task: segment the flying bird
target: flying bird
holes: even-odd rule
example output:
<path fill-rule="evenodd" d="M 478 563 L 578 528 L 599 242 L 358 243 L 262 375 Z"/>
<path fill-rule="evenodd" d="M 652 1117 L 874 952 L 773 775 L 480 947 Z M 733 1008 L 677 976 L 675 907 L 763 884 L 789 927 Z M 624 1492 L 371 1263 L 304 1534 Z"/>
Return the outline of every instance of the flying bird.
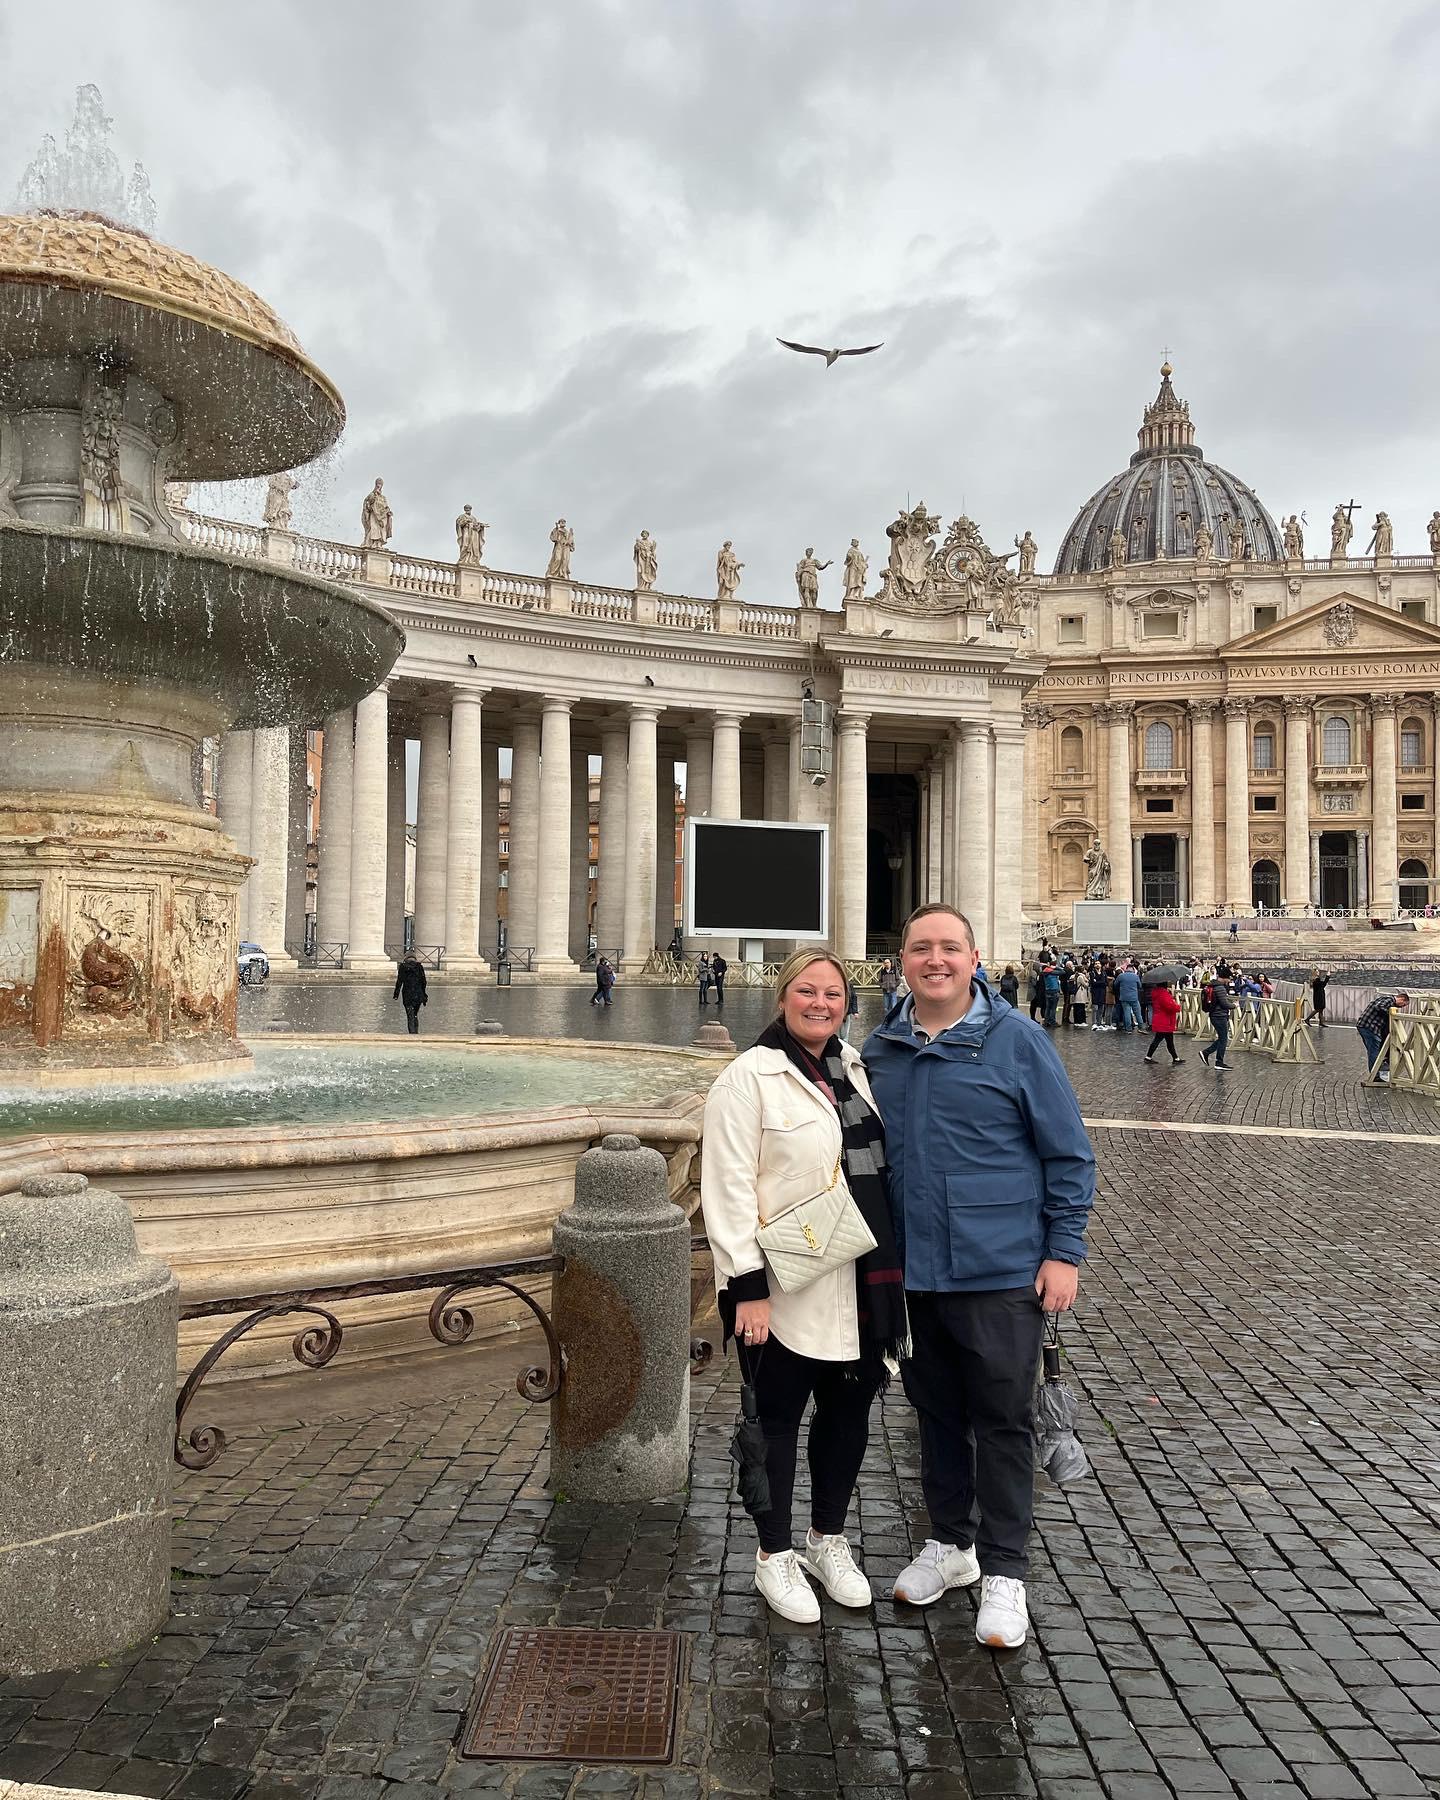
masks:
<path fill-rule="evenodd" d="M 795 352 L 824 356 L 827 368 L 831 367 L 839 357 L 865 355 L 883 347 L 883 342 L 861 347 L 827 349 L 778 338 L 776 341 Z"/>

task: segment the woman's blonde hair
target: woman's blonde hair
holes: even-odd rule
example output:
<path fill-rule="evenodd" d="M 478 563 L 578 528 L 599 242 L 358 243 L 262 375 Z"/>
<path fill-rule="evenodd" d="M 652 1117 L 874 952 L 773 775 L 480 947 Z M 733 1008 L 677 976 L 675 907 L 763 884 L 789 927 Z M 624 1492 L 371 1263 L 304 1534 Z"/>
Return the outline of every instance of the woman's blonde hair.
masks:
<path fill-rule="evenodd" d="M 848 996 L 848 975 L 838 954 L 829 948 L 822 946 L 808 946 L 792 952 L 779 967 L 773 987 L 773 998 L 777 1013 L 782 1008 L 784 992 L 792 981 L 816 962 L 826 962 L 833 966 L 846 986 Z"/>

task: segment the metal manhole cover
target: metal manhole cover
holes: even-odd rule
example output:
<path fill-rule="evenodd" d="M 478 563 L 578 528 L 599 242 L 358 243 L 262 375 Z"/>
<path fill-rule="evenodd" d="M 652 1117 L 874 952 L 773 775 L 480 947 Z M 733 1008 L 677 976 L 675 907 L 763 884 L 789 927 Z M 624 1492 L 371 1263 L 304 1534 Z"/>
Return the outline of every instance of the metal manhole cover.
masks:
<path fill-rule="evenodd" d="M 461 1747 L 461 1756 L 494 1760 L 559 1760 L 592 1763 L 667 1763 L 673 1756 L 683 1640 L 672 1631 L 602 1630 L 511 1627 L 504 1629 L 486 1672 Z"/>

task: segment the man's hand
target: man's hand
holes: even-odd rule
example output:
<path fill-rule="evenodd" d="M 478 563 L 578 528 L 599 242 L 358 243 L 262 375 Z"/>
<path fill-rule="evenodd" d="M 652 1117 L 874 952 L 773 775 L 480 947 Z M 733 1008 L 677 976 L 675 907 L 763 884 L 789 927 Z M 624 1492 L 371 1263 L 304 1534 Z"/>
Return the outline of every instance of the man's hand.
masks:
<path fill-rule="evenodd" d="M 1048 1258 L 1040 1267 L 1035 1283 L 1035 1289 L 1041 1300 L 1043 1310 L 1048 1313 L 1064 1312 L 1073 1308 L 1078 1294 L 1078 1268 L 1074 1265 Z"/>
<path fill-rule="evenodd" d="M 769 1299 L 741 1302 L 736 1309 L 735 1334 L 746 1347 L 758 1347 L 768 1342 L 771 1306 Z"/>

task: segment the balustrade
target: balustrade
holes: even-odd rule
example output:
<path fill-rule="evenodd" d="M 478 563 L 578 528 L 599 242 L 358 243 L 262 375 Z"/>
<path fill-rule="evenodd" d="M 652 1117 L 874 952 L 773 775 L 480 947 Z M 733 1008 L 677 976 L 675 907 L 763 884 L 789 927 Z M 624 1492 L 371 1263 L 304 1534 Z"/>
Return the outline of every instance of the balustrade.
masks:
<path fill-rule="evenodd" d="M 457 590 L 457 573 L 455 565 L 435 563 L 391 553 L 390 561 L 390 577 L 392 586 L 405 591 L 444 596 L 454 595 Z"/>

